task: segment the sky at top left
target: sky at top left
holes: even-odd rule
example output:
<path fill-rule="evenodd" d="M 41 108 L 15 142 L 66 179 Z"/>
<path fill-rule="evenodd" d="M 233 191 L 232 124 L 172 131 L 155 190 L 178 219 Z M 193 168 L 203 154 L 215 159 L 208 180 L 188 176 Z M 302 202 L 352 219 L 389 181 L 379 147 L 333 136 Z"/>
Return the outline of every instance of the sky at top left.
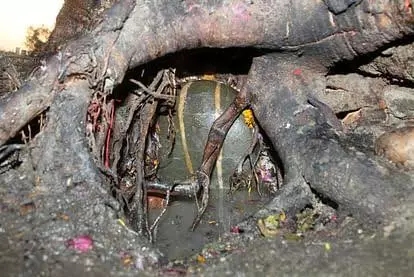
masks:
<path fill-rule="evenodd" d="M 30 26 L 39 27 L 43 25 L 52 30 L 54 26 L 56 17 L 65 0 L 14 0 L 10 1 L 6 0 L 0 0 L 0 50 L 14 51 L 15 47 L 25 48 L 24 44 L 27 28 Z"/>

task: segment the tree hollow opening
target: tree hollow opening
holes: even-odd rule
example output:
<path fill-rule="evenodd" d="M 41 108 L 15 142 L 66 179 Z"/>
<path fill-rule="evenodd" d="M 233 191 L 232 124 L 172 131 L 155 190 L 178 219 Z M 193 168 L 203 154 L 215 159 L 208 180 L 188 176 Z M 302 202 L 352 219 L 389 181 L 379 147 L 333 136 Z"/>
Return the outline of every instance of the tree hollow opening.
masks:
<path fill-rule="evenodd" d="M 94 139 L 91 145 L 92 152 L 101 163 L 112 193 L 122 204 L 131 227 L 137 231 L 143 231 L 171 259 L 183 258 L 195 253 L 205 245 L 218 239 L 239 222 L 263 207 L 270 198 L 276 194 L 283 182 L 284 169 L 280 159 L 249 108 L 243 111 L 233 123 L 210 177 L 211 185 L 209 190 L 210 198 L 207 209 L 195 231 L 191 232 L 190 228 L 198 207 L 199 187 L 194 186 L 194 178 L 202 162 L 209 131 L 213 123 L 234 100 L 249 70 L 253 57 L 260 55 L 260 50 L 238 49 L 201 49 L 194 51 L 185 51 L 159 59 L 128 72 L 123 83 L 115 88 L 111 98 L 94 97 L 88 110 L 87 131 L 89 137 Z"/>

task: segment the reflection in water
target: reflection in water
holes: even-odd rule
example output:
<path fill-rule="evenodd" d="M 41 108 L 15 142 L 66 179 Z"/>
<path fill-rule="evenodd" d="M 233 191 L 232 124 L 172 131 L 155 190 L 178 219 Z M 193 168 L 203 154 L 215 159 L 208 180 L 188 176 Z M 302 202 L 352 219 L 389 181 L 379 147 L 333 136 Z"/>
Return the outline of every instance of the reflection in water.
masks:
<path fill-rule="evenodd" d="M 226 209 L 226 197 L 225 197 L 227 194 L 223 189 L 219 189 L 218 192 L 217 202 L 218 210 L 218 217 L 220 225 L 219 232 L 218 237 L 219 235 L 219 240 L 221 237 L 223 232 L 228 231 L 230 230 L 231 226 L 231 220 L 230 213 L 228 209 Z"/>

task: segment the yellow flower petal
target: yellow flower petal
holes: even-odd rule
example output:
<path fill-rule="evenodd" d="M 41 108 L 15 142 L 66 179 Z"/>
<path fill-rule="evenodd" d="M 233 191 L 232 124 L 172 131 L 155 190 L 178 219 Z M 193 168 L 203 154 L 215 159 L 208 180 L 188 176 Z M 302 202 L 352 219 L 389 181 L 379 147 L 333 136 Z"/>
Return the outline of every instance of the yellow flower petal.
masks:
<path fill-rule="evenodd" d="M 199 263 L 203 263 L 203 265 L 206 261 L 205 257 L 201 255 L 197 255 L 197 262 Z"/>
<path fill-rule="evenodd" d="M 244 118 L 244 122 L 248 127 L 249 128 L 253 128 L 254 124 L 254 120 L 253 113 L 251 109 L 247 109 L 242 112 Z"/>

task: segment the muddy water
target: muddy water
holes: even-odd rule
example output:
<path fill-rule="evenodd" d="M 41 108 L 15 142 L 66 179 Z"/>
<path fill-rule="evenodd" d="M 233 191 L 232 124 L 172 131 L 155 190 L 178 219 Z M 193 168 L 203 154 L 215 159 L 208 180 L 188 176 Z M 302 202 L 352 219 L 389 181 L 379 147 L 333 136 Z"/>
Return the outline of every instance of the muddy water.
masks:
<path fill-rule="evenodd" d="M 263 206 L 268 199 L 265 195 L 261 197 L 255 192 L 248 193 L 246 190 L 239 191 L 230 196 L 228 190 L 220 189 L 212 189 L 211 196 L 208 208 L 202 219 L 201 223 L 193 233 L 190 229 L 196 210 L 194 200 L 176 201 L 171 202 L 169 207 L 160 224 L 157 235 L 157 240 L 155 244 L 170 260 L 183 259 L 200 252 L 204 245 L 220 239 L 224 232 L 230 232 L 231 227 L 234 226 L 243 219 L 252 214 Z M 153 210 L 150 217 L 155 217 L 160 210 Z"/>

